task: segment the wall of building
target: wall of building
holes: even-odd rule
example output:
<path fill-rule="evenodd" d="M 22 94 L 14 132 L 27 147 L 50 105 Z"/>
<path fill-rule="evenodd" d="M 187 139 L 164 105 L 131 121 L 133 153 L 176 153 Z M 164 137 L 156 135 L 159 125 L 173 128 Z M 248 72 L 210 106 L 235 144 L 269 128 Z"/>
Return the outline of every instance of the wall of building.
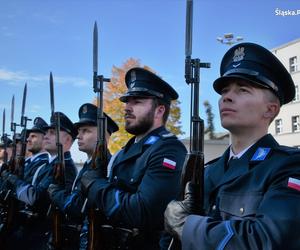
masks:
<path fill-rule="evenodd" d="M 295 100 L 283 106 L 279 114 L 270 126 L 269 131 L 275 138 L 280 144 L 296 147 L 300 147 L 300 119 L 299 122 L 299 130 L 294 132 L 292 130 L 292 116 L 300 116 L 300 96 L 299 92 L 300 86 L 300 39 L 298 39 L 273 49 L 272 51 L 279 59 L 284 65 L 290 73 L 290 57 L 291 58 L 297 56 L 297 71 L 291 73 L 291 75 L 294 81 L 295 85 L 298 90 L 297 95 Z M 280 133 L 276 133 L 276 120 L 282 119 L 282 130 Z"/>

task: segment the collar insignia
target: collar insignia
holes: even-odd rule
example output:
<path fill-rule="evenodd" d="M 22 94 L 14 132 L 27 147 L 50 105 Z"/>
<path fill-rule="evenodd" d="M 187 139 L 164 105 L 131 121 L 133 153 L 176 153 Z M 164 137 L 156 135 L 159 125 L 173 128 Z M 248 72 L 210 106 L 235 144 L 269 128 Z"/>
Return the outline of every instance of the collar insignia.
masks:
<path fill-rule="evenodd" d="M 251 161 L 261 161 L 265 160 L 265 159 L 269 153 L 271 149 L 269 148 L 265 148 L 259 147 L 254 154 L 251 159 Z"/>
<path fill-rule="evenodd" d="M 155 143 L 159 138 L 158 136 L 150 136 L 146 141 L 144 144 L 149 145 L 151 145 Z"/>

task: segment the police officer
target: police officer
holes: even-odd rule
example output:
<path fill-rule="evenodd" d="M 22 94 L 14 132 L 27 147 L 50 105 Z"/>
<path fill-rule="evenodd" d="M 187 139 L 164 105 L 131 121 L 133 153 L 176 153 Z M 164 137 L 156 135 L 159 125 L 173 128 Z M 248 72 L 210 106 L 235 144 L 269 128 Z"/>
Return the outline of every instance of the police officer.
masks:
<path fill-rule="evenodd" d="M 250 43 L 242 43 L 232 47 L 225 55 L 222 60 L 220 69 L 221 77 L 216 80 L 213 85 L 215 91 L 221 95 L 219 102 L 219 109 L 222 126 L 229 130 L 232 143 L 222 156 L 208 164 L 205 170 L 204 189 L 205 193 L 204 208 L 206 212 L 202 215 L 189 215 L 189 211 L 194 207 L 194 186 L 189 183 L 186 188 L 186 199 L 182 201 L 172 201 L 168 206 L 165 213 L 166 229 L 175 234 L 182 242 L 182 249 L 188 250 L 204 249 L 300 249 L 299 233 L 300 227 L 300 150 L 279 145 L 268 132 L 268 127 L 280 110 L 280 106 L 293 100 L 295 93 L 294 83 L 290 75 L 278 59 L 268 50 L 256 44 Z"/>
<path fill-rule="evenodd" d="M 8 237 L 7 244 L 7 249 L 14 249 L 20 246 L 24 247 L 28 242 L 28 236 L 27 234 L 30 228 L 27 227 L 27 225 L 37 218 L 32 215 L 36 212 L 32 208 L 33 203 L 31 197 L 33 193 L 32 185 L 34 185 L 35 179 L 39 171 L 47 165 L 49 160 L 49 154 L 44 150 L 43 143 L 43 139 L 45 132 L 45 127 L 47 124 L 42 118 L 38 117 L 34 120 L 33 128 L 23 132 L 22 136 L 27 136 L 27 149 L 33 156 L 27 158 L 23 167 L 24 169 L 24 176 L 22 177 L 18 176 L 14 174 L 10 174 L 6 179 L 9 189 L 13 190 L 16 194 L 16 197 L 21 203 L 17 205 L 20 210 L 13 216 L 17 217 L 17 226 L 12 234 Z M 19 138 L 18 137 L 16 141 L 18 142 Z"/>
<path fill-rule="evenodd" d="M 53 157 L 49 159 L 49 163 L 38 169 L 35 172 L 32 182 L 22 188 L 19 192 L 18 198 L 23 201 L 26 205 L 30 207 L 32 214 L 28 216 L 29 220 L 23 231 L 25 236 L 22 238 L 26 240 L 12 242 L 13 246 L 8 249 L 17 249 L 21 248 L 28 249 L 47 249 L 48 234 L 51 226 L 46 215 L 50 205 L 50 200 L 48 196 L 47 190 L 50 184 L 54 182 L 54 165 L 56 161 L 57 153 L 55 126 L 55 121 L 54 116 L 51 118 L 50 125 L 44 127 L 46 132 L 43 143 L 46 151 Z M 69 152 L 71 146 L 77 135 L 77 131 L 71 121 L 65 114 L 58 112 L 60 119 L 61 126 L 60 137 L 60 141 L 63 145 L 65 169 L 66 188 L 72 189 L 70 188 L 76 175 L 76 168 Z"/>
<path fill-rule="evenodd" d="M 94 152 L 97 141 L 97 108 L 94 104 L 86 103 L 79 108 L 78 117 L 79 115 L 79 121 L 74 124 L 78 131 L 77 137 L 79 150 L 86 153 L 88 158 L 83 167 L 78 173 L 73 183 L 71 192 L 67 192 L 64 187 L 58 184 L 50 184 L 48 191 L 52 202 L 59 207 L 60 211 L 67 215 L 67 220 L 64 232 L 65 236 L 64 249 L 79 249 L 79 244 L 78 240 L 80 239 L 79 234 L 80 232 L 86 234 L 86 231 L 82 232 L 80 231 L 82 226 L 84 215 L 81 211 L 85 198 L 82 193 L 80 181 L 83 174 L 87 169 L 91 169 L 92 156 Z M 105 114 L 107 122 L 107 129 L 106 136 L 107 144 L 112 133 L 118 131 L 118 126 L 110 117 Z"/>
<path fill-rule="evenodd" d="M 25 160 L 24 171 L 24 176 L 22 179 L 15 175 L 11 173 L 7 180 L 16 191 L 18 199 L 26 203 L 28 202 L 27 198 L 24 200 L 24 192 L 29 191 L 25 187 L 35 182 L 33 179 L 36 172 L 37 171 L 47 165 L 49 160 L 49 154 L 44 150 L 43 141 L 44 136 L 45 132 L 45 128 L 48 124 L 40 117 L 34 119 L 34 124 L 32 128 L 26 131 L 27 139 L 27 150 L 33 155 Z"/>
<path fill-rule="evenodd" d="M 22 187 L 32 182 L 34 175 L 38 168 L 41 168 L 47 164 L 49 160 L 49 154 L 45 150 L 43 145 L 43 141 L 45 133 L 45 127 L 49 125 L 40 117 L 36 117 L 32 128 L 26 131 L 27 143 L 27 149 L 31 154 L 31 156 L 26 158 L 24 168 L 24 177 L 22 180 L 13 175 L 11 178 L 12 183 L 17 186 L 17 194 L 21 196 L 18 190 L 23 190 Z"/>
<path fill-rule="evenodd" d="M 6 137 L 4 138 L 2 138 L 2 142 L 0 144 L 0 173 L 2 170 L 2 166 L 5 162 L 6 160 L 6 164 L 8 162 L 12 154 L 12 140 L 10 138 Z M 6 153 L 5 151 L 6 149 Z"/>
<path fill-rule="evenodd" d="M 185 147 L 177 138 L 165 128 L 169 113 L 171 101 L 178 98 L 176 91 L 166 82 L 148 70 L 141 68 L 132 68 L 126 74 L 125 79 L 128 91 L 119 99 L 125 103 L 124 114 L 126 131 L 134 135 L 125 146 L 114 158 L 113 162 L 109 162 L 111 169 L 108 180 L 102 173 L 98 176 L 93 175 L 93 171 L 87 171 L 82 177 L 81 182 L 84 189 L 88 191 L 88 199 L 91 205 L 100 208 L 108 219 L 110 223 L 116 230 L 107 235 L 115 235 L 114 245 L 111 249 L 117 248 L 122 249 L 160 249 L 159 243 L 163 228 L 163 213 L 169 201 L 177 196 L 179 189 L 179 182 L 186 151 Z M 138 231 L 138 235 L 134 239 L 130 240 Z M 125 227 L 127 230 L 120 229 Z"/>
<path fill-rule="evenodd" d="M 47 128 L 46 134 L 44 138 L 45 148 L 51 155 L 50 161 L 51 171 L 53 171 L 57 161 L 58 153 L 58 148 L 56 142 L 56 119 L 55 117 L 59 116 L 60 122 L 59 141 L 62 146 L 63 155 L 64 163 L 64 171 L 65 189 L 70 193 L 72 186 L 73 182 L 77 174 L 77 169 L 71 156 L 70 150 L 72 145 L 75 140 L 78 133 L 76 128 L 72 122 L 64 113 L 60 112 L 55 112 L 51 118 L 50 124 Z"/>

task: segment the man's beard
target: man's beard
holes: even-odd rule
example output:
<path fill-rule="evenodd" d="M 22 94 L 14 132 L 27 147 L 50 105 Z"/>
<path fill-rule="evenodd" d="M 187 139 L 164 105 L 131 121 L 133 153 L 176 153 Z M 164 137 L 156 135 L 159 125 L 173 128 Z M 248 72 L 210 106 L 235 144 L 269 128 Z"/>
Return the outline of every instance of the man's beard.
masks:
<path fill-rule="evenodd" d="M 151 108 L 150 112 L 143 117 L 142 116 L 139 120 L 135 120 L 136 122 L 136 124 L 132 125 L 131 126 L 129 122 L 125 122 L 125 128 L 128 133 L 135 135 L 140 135 L 144 134 L 150 130 L 153 125 L 154 119 L 154 110 L 152 109 Z"/>
<path fill-rule="evenodd" d="M 38 153 L 43 149 L 41 147 L 35 146 L 30 147 L 32 148 L 28 148 L 28 151 L 32 153 L 33 155 Z"/>

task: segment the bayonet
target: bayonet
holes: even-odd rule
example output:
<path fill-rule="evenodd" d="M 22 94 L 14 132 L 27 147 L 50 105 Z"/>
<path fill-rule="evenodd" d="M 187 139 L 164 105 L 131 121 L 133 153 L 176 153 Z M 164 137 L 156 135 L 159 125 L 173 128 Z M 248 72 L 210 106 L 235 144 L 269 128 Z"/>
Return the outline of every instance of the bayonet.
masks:
<path fill-rule="evenodd" d="M 14 95 L 13 95 L 11 103 L 11 130 L 14 134 L 16 130 L 16 123 L 14 123 L 14 113 L 15 99 Z"/>
<path fill-rule="evenodd" d="M 21 115 L 21 127 L 24 127 L 25 129 L 27 122 L 27 117 L 25 117 L 25 107 L 26 103 L 27 89 L 27 84 L 26 82 L 24 87 L 23 94 L 22 104 Z"/>
<path fill-rule="evenodd" d="M 93 88 L 94 92 L 101 95 L 101 93 L 103 90 L 103 83 L 106 82 L 110 82 L 110 79 L 108 78 L 104 78 L 103 75 L 98 75 L 97 70 L 98 72 L 98 32 L 97 23 L 96 21 L 94 25 L 93 36 Z M 100 97 L 96 98 L 99 99 L 99 98 Z"/>
<path fill-rule="evenodd" d="M 187 0 L 186 13 L 186 29 L 185 52 L 185 56 L 187 57 L 192 55 L 192 36 L 193 18 L 193 0 Z"/>
<path fill-rule="evenodd" d="M 5 124 L 6 120 L 5 109 L 3 111 L 3 117 L 2 134 L 2 139 L 1 137 L 4 147 L 4 154 L 3 161 L 5 165 L 5 169 L 7 166 L 8 155 L 7 152 L 8 141 L 7 134 L 5 132 Z M 3 165 L 1 168 L 1 171 L 4 170 Z"/>
<path fill-rule="evenodd" d="M 3 119 L 2 132 L 2 137 L 4 141 L 5 131 L 5 108 L 3 111 Z"/>
<path fill-rule="evenodd" d="M 50 80 L 49 78 L 50 86 L 50 100 L 51 112 L 51 116 L 53 116 L 55 111 L 53 110 L 55 110 L 54 101 L 54 94 L 53 79 L 52 72 L 50 72 Z"/>
<path fill-rule="evenodd" d="M 97 22 L 94 23 L 93 38 L 93 69 L 94 75 L 96 75 L 97 77 L 98 65 L 98 33 Z"/>

